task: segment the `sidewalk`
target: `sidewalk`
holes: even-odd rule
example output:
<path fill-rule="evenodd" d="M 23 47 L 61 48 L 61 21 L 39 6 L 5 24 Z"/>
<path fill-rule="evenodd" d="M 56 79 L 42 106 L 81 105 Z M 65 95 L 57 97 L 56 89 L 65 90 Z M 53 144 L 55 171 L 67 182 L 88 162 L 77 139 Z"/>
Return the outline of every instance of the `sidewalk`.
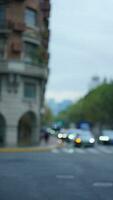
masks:
<path fill-rule="evenodd" d="M 11 152 L 9 153 L 13 152 L 11 153 L 18 152 L 45 152 L 50 151 L 56 148 L 60 148 L 64 146 L 63 145 L 56 137 L 51 136 L 47 144 L 43 139 L 39 145 L 31 147 L 1 147 L 0 149 L 0 153 L 6 153 Z"/>

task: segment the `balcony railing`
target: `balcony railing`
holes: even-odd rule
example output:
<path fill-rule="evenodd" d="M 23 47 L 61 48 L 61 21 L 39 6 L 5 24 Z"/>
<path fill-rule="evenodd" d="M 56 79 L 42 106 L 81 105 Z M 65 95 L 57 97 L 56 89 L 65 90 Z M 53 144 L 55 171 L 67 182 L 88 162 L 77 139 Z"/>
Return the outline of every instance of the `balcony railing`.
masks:
<path fill-rule="evenodd" d="M 0 60 L 0 74 L 9 73 L 21 74 L 22 75 L 40 78 L 47 79 L 48 77 L 49 70 L 48 69 L 46 66 L 41 67 L 37 65 L 34 65 L 30 64 L 20 61 L 6 61 Z"/>
<path fill-rule="evenodd" d="M 0 32 L 4 32 L 2 33 L 6 32 L 10 32 L 8 31 L 13 30 L 17 32 L 24 32 L 25 30 L 25 24 L 22 22 L 18 22 L 11 20 L 5 20 L 1 22 L 0 23 Z"/>

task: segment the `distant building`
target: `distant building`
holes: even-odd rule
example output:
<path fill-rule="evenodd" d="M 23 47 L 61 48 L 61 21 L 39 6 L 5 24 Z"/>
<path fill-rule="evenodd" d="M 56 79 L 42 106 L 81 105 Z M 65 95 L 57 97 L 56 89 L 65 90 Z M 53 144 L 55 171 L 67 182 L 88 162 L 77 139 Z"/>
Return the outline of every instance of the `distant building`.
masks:
<path fill-rule="evenodd" d="M 47 103 L 49 108 L 50 108 L 52 112 L 54 115 L 58 115 L 60 112 L 65 111 L 68 107 L 72 105 L 74 103 L 72 101 L 67 99 L 68 100 L 62 100 L 61 102 L 57 102 L 53 99 L 49 99 Z"/>
<path fill-rule="evenodd" d="M 0 145 L 12 146 L 19 145 L 29 145 L 33 144 L 38 143 L 39 139 L 40 120 L 41 111 L 43 107 L 43 104 L 45 88 L 48 77 L 48 60 L 49 56 L 48 52 L 49 32 L 49 24 L 50 4 L 49 0 L 0 0 Z"/>

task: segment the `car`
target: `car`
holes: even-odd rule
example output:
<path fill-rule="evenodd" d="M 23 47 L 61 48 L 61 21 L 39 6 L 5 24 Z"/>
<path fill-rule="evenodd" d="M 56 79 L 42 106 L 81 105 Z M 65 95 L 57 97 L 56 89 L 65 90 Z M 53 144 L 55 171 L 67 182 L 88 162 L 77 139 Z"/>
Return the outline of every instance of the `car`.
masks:
<path fill-rule="evenodd" d="M 61 129 L 59 133 L 58 134 L 58 138 L 61 139 L 66 142 L 70 142 L 74 141 L 74 140 L 76 136 L 78 132 L 79 134 L 79 130 L 77 129 L 73 129 L 75 128 L 71 129 Z"/>
<path fill-rule="evenodd" d="M 74 140 L 74 146 L 77 147 L 93 147 L 95 143 L 95 139 L 91 131 L 87 130 L 81 130 L 81 132 L 80 130 L 78 134 L 77 134 L 75 139 Z"/>
<path fill-rule="evenodd" d="M 102 132 L 98 139 L 99 143 L 104 144 L 113 144 L 113 130 L 102 130 Z"/>
<path fill-rule="evenodd" d="M 60 139 L 64 141 L 66 140 L 67 136 L 67 130 L 63 128 L 58 132 L 57 136 L 59 140 Z"/>
<path fill-rule="evenodd" d="M 68 129 L 67 132 L 67 142 L 73 142 L 75 139 L 77 135 L 78 134 L 79 134 L 81 130 L 80 129 L 76 129 L 72 128 L 74 129 Z"/>

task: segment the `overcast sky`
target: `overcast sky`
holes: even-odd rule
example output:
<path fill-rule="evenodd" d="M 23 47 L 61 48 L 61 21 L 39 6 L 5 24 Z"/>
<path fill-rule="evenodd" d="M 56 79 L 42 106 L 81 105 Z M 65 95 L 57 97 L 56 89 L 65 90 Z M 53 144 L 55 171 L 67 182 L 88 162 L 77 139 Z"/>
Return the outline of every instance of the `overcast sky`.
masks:
<path fill-rule="evenodd" d="M 92 76 L 98 75 L 102 78 L 106 76 L 106 77 L 111 78 L 113 77 L 113 0 L 63 0 L 52 0 L 51 5 L 51 16 L 50 21 L 51 37 L 49 50 L 50 52 L 50 61 L 49 65 L 50 69 L 50 75 L 46 94 L 47 98 L 63 99 L 67 98 L 72 99 L 76 99 L 85 93 L 88 89 L 88 85 Z"/>

